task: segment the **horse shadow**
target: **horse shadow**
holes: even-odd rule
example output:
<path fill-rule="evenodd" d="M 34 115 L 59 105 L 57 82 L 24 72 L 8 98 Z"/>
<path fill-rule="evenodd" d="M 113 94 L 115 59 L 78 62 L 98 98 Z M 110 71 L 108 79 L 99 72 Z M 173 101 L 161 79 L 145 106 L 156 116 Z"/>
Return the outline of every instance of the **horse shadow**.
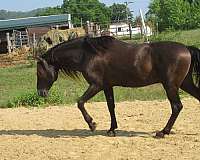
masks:
<path fill-rule="evenodd" d="M 0 130 L 0 136 L 5 135 L 10 135 L 27 136 L 36 135 L 44 137 L 52 138 L 56 138 L 67 137 L 65 138 L 71 137 L 69 138 L 75 137 L 73 138 L 78 137 L 83 138 L 95 136 L 102 136 L 109 137 L 106 130 L 97 130 L 93 132 L 89 131 L 91 130 L 83 129 L 65 130 L 47 129 L 45 130 Z M 153 137 L 153 133 L 143 132 L 128 131 L 122 130 L 117 130 L 116 133 L 116 137 L 139 137 L 148 138 Z"/>

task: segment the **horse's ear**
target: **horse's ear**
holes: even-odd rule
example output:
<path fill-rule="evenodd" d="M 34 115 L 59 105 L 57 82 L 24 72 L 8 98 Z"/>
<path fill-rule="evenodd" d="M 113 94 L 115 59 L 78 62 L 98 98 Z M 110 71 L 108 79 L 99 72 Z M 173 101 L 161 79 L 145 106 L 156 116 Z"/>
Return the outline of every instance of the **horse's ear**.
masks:
<path fill-rule="evenodd" d="M 37 56 L 35 58 L 38 62 L 42 62 L 43 60 L 41 57 Z"/>
<path fill-rule="evenodd" d="M 37 61 L 42 63 L 43 67 L 47 70 L 49 70 L 49 68 L 48 64 L 45 59 L 42 58 L 38 56 L 36 56 L 36 59 Z"/>

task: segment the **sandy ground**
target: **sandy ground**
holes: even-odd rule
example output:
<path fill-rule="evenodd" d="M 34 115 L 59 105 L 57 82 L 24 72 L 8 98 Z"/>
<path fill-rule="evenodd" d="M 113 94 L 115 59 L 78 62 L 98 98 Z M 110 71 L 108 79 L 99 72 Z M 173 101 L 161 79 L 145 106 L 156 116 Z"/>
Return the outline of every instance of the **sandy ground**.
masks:
<path fill-rule="evenodd" d="M 155 131 L 163 128 L 167 121 L 170 115 L 170 107 L 168 101 L 155 101 L 143 102 L 139 101 L 118 103 L 116 107 L 116 111 L 118 123 L 117 137 L 108 137 L 105 132 L 110 126 L 110 120 L 106 105 L 105 103 L 98 103 L 86 104 L 87 109 L 97 123 L 97 130 L 93 133 L 91 133 L 76 106 L 56 107 L 51 107 L 43 109 L 29 109 L 25 108 L 9 109 L 0 109 L 0 160 L 60 160 L 64 159 L 69 160 L 73 159 L 82 160 L 135 160 L 146 159 L 163 160 L 168 159 L 173 160 L 177 159 L 200 160 L 200 107 L 199 102 L 194 99 L 183 99 L 184 107 L 173 129 L 173 134 L 167 136 L 163 139 L 154 139 Z"/>

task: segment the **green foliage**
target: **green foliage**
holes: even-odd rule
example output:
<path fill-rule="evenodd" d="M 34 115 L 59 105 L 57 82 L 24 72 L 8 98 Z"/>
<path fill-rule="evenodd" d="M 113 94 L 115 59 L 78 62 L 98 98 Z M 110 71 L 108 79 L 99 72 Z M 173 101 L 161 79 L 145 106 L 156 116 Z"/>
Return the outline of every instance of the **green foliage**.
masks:
<path fill-rule="evenodd" d="M 124 4 L 118 4 L 114 3 L 113 5 L 108 8 L 111 10 L 111 21 L 116 21 L 114 22 L 119 21 L 123 21 L 127 19 L 127 13 L 125 12 L 129 12 L 128 13 L 128 17 L 132 18 L 132 14 L 128 8 L 128 11 L 126 9 L 126 5 Z"/>
<path fill-rule="evenodd" d="M 102 2 L 101 4 L 99 0 L 63 0 L 63 4 L 61 6 L 51 7 L 44 8 L 35 10 L 28 12 L 12 12 L 4 10 L 0 10 L 0 19 L 20 18 L 24 17 L 43 16 L 53 15 L 57 14 L 68 13 L 72 15 L 72 21 L 75 26 L 80 26 L 82 20 L 83 24 L 87 21 L 97 22 L 98 23 L 103 25 L 103 26 L 110 23 L 110 21 L 120 21 L 125 20 L 127 19 L 126 12 L 127 12 L 125 4 L 118 4 L 114 3 L 112 6 L 108 7 L 103 3 Z M 132 19 L 132 14 L 128 8 L 128 17 Z"/>
<path fill-rule="evenodd" d="M 64 13 L 68 13 L 72 14 L 72 20 L 75 25 L 79 24 L 80 26 L 81 22 L 81 18 L 83 22 L 90 21 L 96 22 L 103 23 L 110 21 L 110 10 L 104 5 L 106 4 L 101 3 L 97 0 L 64 0 L 63 3 L 62 8 Z"/>
<path fill-rule="evenodd" d="M 100 3 L 99 0 L 64 0 L 63 3 L 64 4 L 60 7 L 50 7 L 39 13 L 38 15 L 47 15 L 63 13 L 68 13 L 72 14 L 72 22 L 77 26 L 79 26 L 81 23 L 81 19 L 83 23 L 84 22 L 89 21 L 96 22 L 103 25 L 103 24 L 107 24 L 111 21 L 120 21 L 125 20 L 127 19 L 126 12 L 127 12 L 125 4 L 115 4 L 115 2 L 112 6 L 108 7 L 103 3 Z M 132 14 L 128 8 L 128 17 L 132 18 Z"/>
<path fill-rule="evenodd" d="M 166 1 L 160 0 L 152 0 L 149 7 L 149 11 L 147 15 L 147 16 L 150 21 L 154 21 L 154 25 L 156 23 L 158 23 L 159 32 L 170 28 L 173 29 L 177 30 L 188 29 L 192 29 L 197 28 L 199 27 L 200 19 L 200 3 L 196 1 L 192 2 L 194 3 L 189 3 L 188 1 L 182 0 L 164 0 Z"/>
<path fill-rule="evenodd" d="M 64 96 L 55 88 L 50 91 L 48 98 L 43 98 L 39 96 L 38 95 L 38 94 L 34 92 L 30 92 L 19 96 L 14 98 L 13 99 L 8 101 L 7 106 L 7 107 L 11 108 L 23 106 L 28 106 L 37 107 L 41 106 L 56 105 L 63 104 L 64 102 Z"/>
<path fill-rule="evenodd" d="M 42 98 L 38 97 L 36 93 L 29 93 L 22 95 L 15 98 L 11 100 L 10 99 L 7 105 L 7 107 L 11 108 L 23 106 L 37 106 L 44 105 L 44 100 Z"/>

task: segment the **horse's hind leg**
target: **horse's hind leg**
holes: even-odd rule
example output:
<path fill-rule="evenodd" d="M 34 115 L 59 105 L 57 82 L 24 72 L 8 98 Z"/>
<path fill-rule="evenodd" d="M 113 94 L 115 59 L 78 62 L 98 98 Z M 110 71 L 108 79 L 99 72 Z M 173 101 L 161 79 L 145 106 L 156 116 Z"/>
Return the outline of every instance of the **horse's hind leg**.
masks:
<path fill-rule="evenodd" d="M 91 121 L 93 121 L 93 120 L 91 116 L 89 115 L 84 106 L 84 103 L 94 96 L 101 90 L 102 90 L 99 86 L 92 84 L 94 85 L 90 85 L 86 92 L 83 95 L 78 101 L 78 107 L 80 110 L 85 120 L 88 124 L 90 129 L 92 130 L 90 131 L 94 131 L 96 128 L 96 123 Z"/>
<path fill-rule="evenodd" d="M 163 130 L 156 133 L 156 137 L 161 138 L 163 138 L 165 134 L 169 134 L 178 116 L 180 112 L 183 107 L 183 106 L 180 100 L 178 93 L 178 87 L 175 87 L 173 84 L 172 86 L 168 85 L 169 86 L 164 86 L 165 90 L 166 90 L 167 96 L 170 102 L 172 110 L 172 114 L 171 114 L 170 118 L 167 123 Z"/>
<path fill-rule="evenodd" d="M 192 79 L 192 76 L 189 77 L 188 75 L 183 82 L 181 86 L 181 89 L 188 93 L 200 101 L 200 89 L 197 87 L 195 85 Z"/>
<path fill-rule="evenodd" d="M 104 93 L 107 101 L 107 104 L 109 111 L 111 119 L 111 126 L 107 133 L 110 135 L 110 133 L 113 133 L 114 137 L 115 135 L 115 130 L 117 127 L 117 123 L 115 113 L 115 105 L 114 101 L 113 88 L 111 87 L 106 87 L 108 88 L 104 89 Z"/>

